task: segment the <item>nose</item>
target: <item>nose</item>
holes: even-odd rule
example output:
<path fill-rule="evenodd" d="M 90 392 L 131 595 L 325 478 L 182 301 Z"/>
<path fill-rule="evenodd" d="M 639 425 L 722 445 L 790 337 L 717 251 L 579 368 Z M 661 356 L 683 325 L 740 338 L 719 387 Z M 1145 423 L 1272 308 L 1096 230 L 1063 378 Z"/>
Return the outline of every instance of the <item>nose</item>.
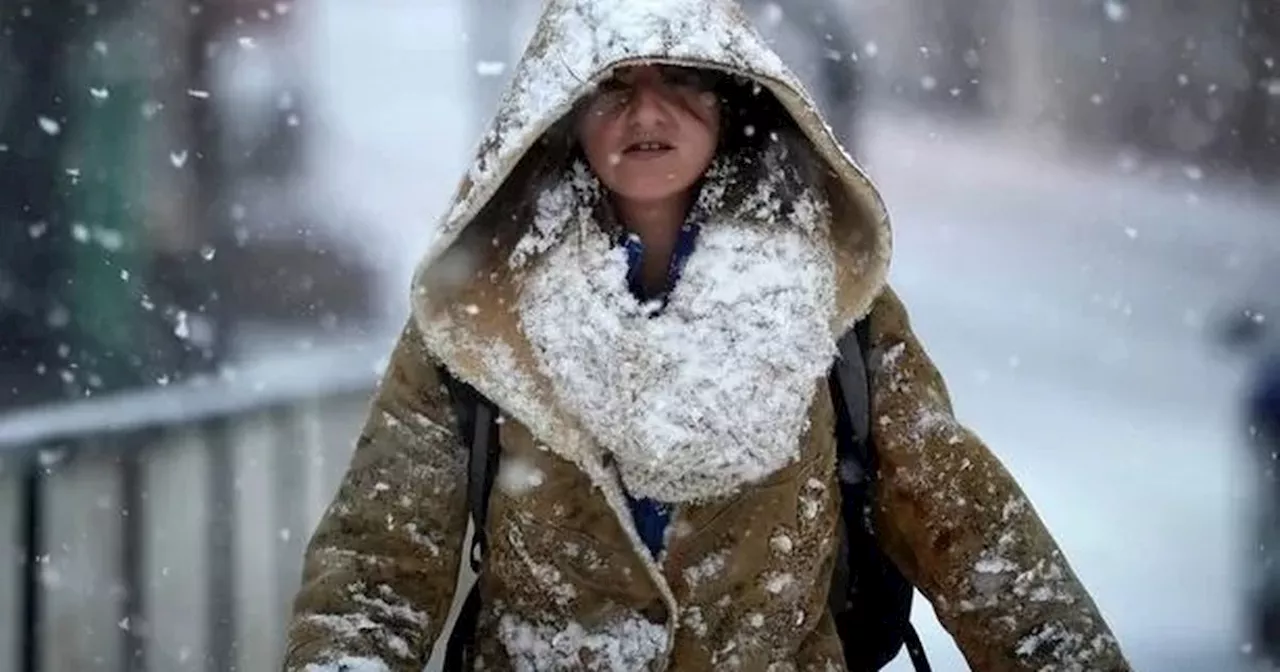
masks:
<path fill-rule="evenodd" d="M 644 81 L 634 84 L 628 110 L 628 116 L 631 124 L 644 128 L 663 125 L 667 120 L 666 100 L 660 84 Z"/>

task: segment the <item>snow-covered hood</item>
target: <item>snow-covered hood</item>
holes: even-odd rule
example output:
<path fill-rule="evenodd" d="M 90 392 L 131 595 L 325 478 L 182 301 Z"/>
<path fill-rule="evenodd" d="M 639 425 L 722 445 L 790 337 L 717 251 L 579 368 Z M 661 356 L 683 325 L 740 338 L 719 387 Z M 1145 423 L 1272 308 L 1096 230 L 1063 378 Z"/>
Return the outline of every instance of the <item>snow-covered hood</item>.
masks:
<path fill-rule="evenodd" d="M 530 223 L 515 215 L 529 183 L 549 169 L 540 139 L 617 67 L 644 61 L 716 69 L 752 79 L 776 97 L 830 172 L 826 188 L 831 210 L 831 236 L 836 268 L 836 309 L 830 324 L 833 341 L 866 313 L 885 285 L 892 243 L 887 214 L 876 188 L 840 146 L 806 90 L 767 45 L 733 0 L 547 0 L 532 40 L 516 69 L 497 113 L 428 248 L 413 280 L 413 312 L 431 354 L 462 380 L 470 384 L 531 430 L 538 439 L 579 463 L 588 473 L 597 471 L 588 456 L 598 452 L 575 421 L 557 409 L 549 381 L 536 368 L 528 339 L 522 334 L 516 309 L 520 280 L 507 263 L 513 246 Z"/>

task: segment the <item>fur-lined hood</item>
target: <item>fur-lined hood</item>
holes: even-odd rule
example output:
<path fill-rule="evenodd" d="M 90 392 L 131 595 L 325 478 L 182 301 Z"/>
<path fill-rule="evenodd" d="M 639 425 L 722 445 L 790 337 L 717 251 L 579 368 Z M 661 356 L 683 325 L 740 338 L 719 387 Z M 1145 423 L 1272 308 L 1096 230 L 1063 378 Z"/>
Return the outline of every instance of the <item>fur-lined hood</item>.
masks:
<path fill-rule="evenodd" d="M 764 42 L 733 0 L 547 0 L 538 27 L 512 78 L 498 112 L 417 270 L 413 290 L 413 312 L 430 353 L 455 375 L 476 388 L 533 431 L 540 440 L 573 456 L 579 452 L 575 447 L 587 440 L 577 422 L 558 411 L 546 376 L 535 365 L 516 311 L 522 277 L 507 262 L 532 221 L 516 215 L 532 181 L 545 177 L 547 146 L 540 140 L 618 66 L 655 62 L 718 70 L 753 81 L 777 99 L 824 169 L 836 276 L 835 309 L 829 322 L 833 341 L 868 310 L 886 281 L 891 247 L 889 223 L 883 202 L 868 178 L 840 146 L 806 90 Z"/>

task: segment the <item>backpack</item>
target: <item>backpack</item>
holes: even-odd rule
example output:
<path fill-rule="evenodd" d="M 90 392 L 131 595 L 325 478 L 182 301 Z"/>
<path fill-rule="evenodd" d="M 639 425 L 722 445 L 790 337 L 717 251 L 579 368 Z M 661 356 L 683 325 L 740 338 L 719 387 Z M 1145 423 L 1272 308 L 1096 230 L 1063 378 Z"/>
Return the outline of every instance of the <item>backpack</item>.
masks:
<path fill-rule="evenodd" d="M 840 544 L 828 600 L 850 672 L 874 672 L 889 664 L 905 646 L 916 672 L 931 672 L 918 636 L 909 620 L 914 588 L 878 547 L 872 522 L 872 491 L 877 465 L 870 434 L 871 426 L 870 391 L 866 365 L 868 326 L 865 318 L 838 342 L 840 355 L 827 380 L 837 414 L 836 422 L 838 469 L 842 499 L 842 520 Z M 473 530 L 470 558 L 471 568 L 479 574 L 486 544 L 484 525 L 500 449 L 497 440 L 497 408 L 473 388 L 455 378 L 441 367 L 441 374 L 449 390 L 458 420 L 460 436 L 470 440 L 467 495 Z M 480 608 L 478 589 L 473 587 L 467 596 L 448 641 L 443 669 L 448 672 L 470 669 L 470 643 Z"/>

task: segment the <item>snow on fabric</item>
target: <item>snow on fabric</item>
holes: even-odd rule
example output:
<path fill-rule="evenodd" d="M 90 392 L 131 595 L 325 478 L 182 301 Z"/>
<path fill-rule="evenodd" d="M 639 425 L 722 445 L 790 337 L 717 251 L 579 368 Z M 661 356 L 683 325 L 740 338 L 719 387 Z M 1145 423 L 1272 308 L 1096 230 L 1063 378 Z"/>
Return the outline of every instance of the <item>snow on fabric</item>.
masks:
<path fill-rule="evenodd" d="M 464 277 L 469 268 L 465 253 L 446 255 L 460 234 L 495 195 L 522 157 L 536 146 L 543 133 L 572 110 L 573 106 L 618 66 L 633 62 L 658 61 L 718 69 L 753 78 L 782 102 L 839 177 L 870 237 L 857 243 L 876 257 L 867 269 L 875 286 L 885 278 L 890 246 L 886 213 L 879 193 L 843 149 L 816 110 L 812 97 L 770 48 L 732 0 L 689 2 L 682 0 L 546 0 L 535 35 L 516 68 L 495 117 L 481 141 L 474 160 L 441 224 L 433 231 L 426 255 L 418 269 L 419 279 L 439 260 L 445 264 L 430 271 L 437 280 L 451 268 Z M 864 263 L 868 259 L 848 259 L 849 264 Z"/>
<path fill-rule="evenodd" d="M 388 650 L 405 659 L 411 658 L 413 654 L 407 642 L 384 625 L 373 620 L 365 613 L 352 613 L 350 614 L 310 614 L 303 617 L 307 621 L 330 631 L 335 641 L 358 642 L 367 638 L 378 640 Z"/>
<path fill-rule="evenodd" d="M 328 663 L 320 664 L 309 664 L 304 668 L 304 672 L 390 672 L 391 668 L 381 659 L 345 656 Z"/>
<path fill-rule="evenodd" d="M 550 1 L 536 34 L 543 38 L 531 44 L 515 73 L 491 129 L 482 142 L 482 153 L 470 170 L 471 193 L 456 204 L 445 225 L 445 236 L 468 216 L 476 199 L 488 197 L 505 176 L 501 174 L 540 133 L 571 108 L 613 63 L 646 58 L 695 63 L 712 63 L 723 69 L 754 71 L 784 81 L 798 90 L 801 86 L 747 22 L 729 13 L 738 11 L 734 3 L 689 2 L 685 0 L 578 0 L 574 2 Z"/>
<path fill-rule="evenodd" d="M 891 245 L 887 215 L 877 191 L 838 144 L 801 86 L 769 49 L 733 0 L 546 0 L 539 25 L 467 173 L 426 249 L 414 279 L 412 302 L 415 321 L 429 356 L 497 405 L 538 444 L 581 470 L 609 506 L 670 613 L 680 612 L 666 578 L 635 533 L 622 486 L 651 481 L 681 496 L 734 490 L 734 481 L 748 482 L 795 459 L 805 417 L 786 408 L 807 405 L 834 350 L 835 337 L 867 312 L 886 281 Z M 751 278 L 756 292 L 766 291 L 781 267 L 802 268 L 805 281 L 776 287 L 796 308 L 806 303 L 819 309 L 796 317 L 821 326 L 804 330 L 808 339 L 776 361 L 785 391 L 767 391 L 782 426 L 757 428 L 768 440 L 747 436 L 719 459 L 738 465 L 729 481 L 675 483 L 652 470 L 656 452 L 637 452 L 617 469 L 606 467 L 605 455 L 613 450 L 560 393 L 566 387 L 538 363 L 540 347 L 528 336 L 519 308 L 532 277 L 555 265 L 552 255 L 565 252 L 561 227 L 576 225 L 582 217 L 564 217 L 554 195 L 531 187 L 564 176 L 567 166 L 555 159 L 559 145 L 539 141 L 618 66 L 647 60 L 723 70 L 753 80 L 779 101 L 821 163 L 825 199 L 788 199 L 786 217 L 721 217 L 704 228 L 703 252 L 713 246 L 749 262 L 730 269 L 732 277 Z M 747 300 L 746 290 L 690 282 L 699 262 L 708 276 L 733 255 L 691 260 L 679 296 L 674 296 L 666 314 L 719 301 Z M 670 450 L 694 445 L 702 437 L 687 436 L 691 415 L 665 429 L 655 421 L 638 424 L 664 430 Z M 769 367 L 744 355 L 732 375 L 757 381 Z M 764 226 L 788 227 L 768 249 L 750 249 Z M 574 186 L 558 194 L 580 204 L 578 188 L 595 180 L 579 165 Z M 681 368 L 693 372 L 715 364 L 708 355 L 696 353 Z M 733 406 L 706 390 L 705 406 L 718 412 Z M 536 486 L 537 475 L 519 472 L 508 486 Z M 719 429 L 694 426 L 729 446 L 723 422 Z M 761 191 L 755 206 L 768 211 L 775 199 Z M 556 584 L 553 573 L 530 569 L 537 581 Z M 782 297 L 767 297 L 761 312 L 775 311 Z M 669 646 L 677 623 L 673 618 L 662 628 Z M 755 343 L 762 359 L 773 356 L 766 343 Z M 526 622 L 546 626 L 541 614 L 526 614 Z M 743 305 L 728 306 L 753 319 Z"/>
<path fill-rule="evenodd" d="M 559 670 L 597 670 L 602 672 L 649 669 L 652 663 L 665 655 L 668 642 L 668 633 L 665 627 L 638 616 L 621 619 L 601 627 L 588 629 L 579 623 L 569 623 L 562 626 L 529 623 L 505 614 L 499 621 L 499 637 L 510 659 L 512 668 L 520 672 L 539 672 Z"/>
<path fill-rule="evenodd" d="M 590 200 L 597 192 L 571 171 L 568 187 L 555 188 L 540 203 L 539 220 L 554 220 L 552 207 L 559 207 L 563 226 L 544 221 L 530 232 L 535 242 L 518 245 L 517 250 L 546 246 L 547 235 L 562 235 L 530 278 L 518 304 L 522 327 L 560 400 L 614 456 L 625 484 L 634 494 L 668 502 L 689 502 L 725 496 L 795 461 L 816 387 L 837 353 L 829 327 L 835 308 L 835 271 L 827 229 L 827 209 L 814 192 L 797 185 L 795 174 L 779 165 L 782 143 L 773 143 L 763 161 L 773 169 L 737 204 L 720 202 L 737 171 L 730 167 L 712 169 L 692 218 L 706 217 L 699 240 L 663 313 L 639 301 L 628 291 L 626 256 L 592 219 L 593 203 L 565 197 L 565 189 Z"/>
<path fill-rule="evenodd" d="M 536 466 L 527 460 L 519 458 L 515 459 L 505 459 L 501 461 L 497 478 L 497 486 L 504 493 L 510 496 L 518 497 L 529 493 L 542 485 L 545 480 L 545 474 Z"/>

